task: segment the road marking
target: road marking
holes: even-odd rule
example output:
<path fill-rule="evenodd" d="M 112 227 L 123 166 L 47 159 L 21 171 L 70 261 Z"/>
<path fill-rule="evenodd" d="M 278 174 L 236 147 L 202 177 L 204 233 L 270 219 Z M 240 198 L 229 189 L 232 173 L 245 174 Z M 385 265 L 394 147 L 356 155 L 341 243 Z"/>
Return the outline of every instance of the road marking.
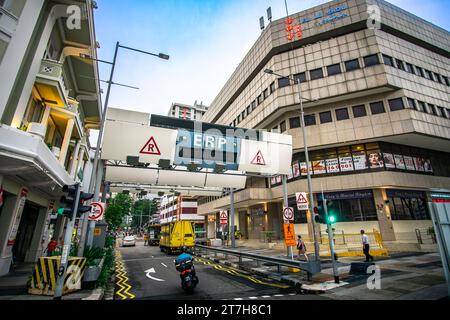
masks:
<path fill-rule="evenodd" d="M 164 267 L 168 268 L 168 266 L 161 262 L 161 263 Z"/>
<path fill-rule="evenodd" d="M 243 298 L 234 298 L 234 300 L 243 300 Z"/>
<path fill-rule="evenodd" d="M 270 298 L 272 296 L 270 296 L 264 295 L 266 296 L 262 296 L 262 298 Z"/>
<path fill-rule="evenodd" d="M 153 280 L 160 282 L 164 282 L 165 280 L 150 276 L 150 273 L 156 273 L 155 269 L 153 268 L 151 268 L 145 271 L 147 277 Z"/>
<path fill-rule="evenodd" d="M 130 279 L 126 276 L 126 270 L 124 265 L 123 262 L 121 254 L 119 250 L 116 250 L 116 279 L 120 279 L 116 283 L 116 284 L 120 289 L 114 293 L 119 296 L 124 300 L 129 299 L 134 299 L 136 296 L 128 291 L 133 287 L 126 282 Z"/>
<path fill-rule="evenodd" d="M 285 295 L 280 294 L 276 294 L 273 296 L 278 297 L 282 297 Z"/>
<path fill-rule="evenodd" d="M 258 299 L 258 297 L 249 297 L 249 299 Z"/>

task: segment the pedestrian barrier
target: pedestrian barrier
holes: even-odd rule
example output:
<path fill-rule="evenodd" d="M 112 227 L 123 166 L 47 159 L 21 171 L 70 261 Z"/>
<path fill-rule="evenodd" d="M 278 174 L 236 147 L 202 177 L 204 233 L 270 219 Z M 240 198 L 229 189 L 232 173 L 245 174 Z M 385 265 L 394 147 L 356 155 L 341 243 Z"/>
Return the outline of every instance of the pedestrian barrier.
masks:
<path fill-rule="evenodd" d="M 28 293 L 36 295 L 46 295 L 50 296 L 54 295 L 57 281 L 57 276 L 61 260 L 61 256 L 56 256 L 52 257 L 41 257 L 35 266 L 31 280 L 30 287 Z M 63 286 L 63 295 L 69 293 L 77 291 L 81 289 L 81 284 L 85 269 L 86 269 L 86 258 L 70 257 L 68 260 L 67 270 Z"/>

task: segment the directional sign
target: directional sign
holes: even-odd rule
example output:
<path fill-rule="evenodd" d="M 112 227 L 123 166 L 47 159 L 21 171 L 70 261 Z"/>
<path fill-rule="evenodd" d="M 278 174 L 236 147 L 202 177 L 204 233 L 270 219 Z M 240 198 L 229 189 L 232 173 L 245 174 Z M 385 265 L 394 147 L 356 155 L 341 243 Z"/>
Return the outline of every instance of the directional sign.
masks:
<path fill-rule="evenodd" d="M 266 165 L 266 163 L 262 154 L 261 150 L 258 150 L 257 154 L 256 154 L 251 163 L 251 164 L 258 165 Z"/>
<path fill-rule="evenodd" d="M 290 223 L 292 224 L 284 224 L 284 232 L 285 242 L 286 246 L 296 246 L 294 224 Z"/>
<path fill-rule="evenodd" d="M 283 210 L 283 215 L 285 223 L 290 223 L 288 222 L 294 220 L 294 209 L 290 207 L 284 207 Z"/>
<path fill-rule="evenodd" d="M 300 193 L 296 193 L 296 201 L 298 209 L 299 210 L 308 210 L 309 205 L 306 194 L 305 192 L 298 192 Z"/>
<path fill-rule="evenodd" d="M 157 144 L 154 137 L 152 136 L 146 143 L 142 148 L 140 151 L 140 154 L 159 155 L 161 155 L 161 153 Z"/>
<path fill-rule="evenodd" d="M 94 202 L 90 204 L 91 206 L 91 211 L 89 214 L 89 215 L 88 219 L 94 221 L 99 221 L 103 219 L 103 217 L 105 210 L 105 203 L 98 202 Z"/>
<path fill-rule="evenodd" d="M 157 273 L 156 272 L 154 268 L 151 268 L 145 271 L 146 275 L 148 278 L 156 281 L 161 282 L 165 281 L 165 280 L 154 277 L 149 274 L 153 273 Z"/>
<path fill-rule="evenodd" d="M 220 223 L 221 225 L 225 225 L 228 224 L 228 216 L 227 211 L 220 211 Z"/>

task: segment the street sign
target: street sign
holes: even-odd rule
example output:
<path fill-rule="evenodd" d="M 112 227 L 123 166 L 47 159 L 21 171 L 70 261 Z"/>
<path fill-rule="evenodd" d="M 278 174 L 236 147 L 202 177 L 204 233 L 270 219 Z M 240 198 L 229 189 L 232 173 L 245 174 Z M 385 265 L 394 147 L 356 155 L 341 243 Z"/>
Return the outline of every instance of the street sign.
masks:
<path fill-rule="evenodd" d="M 161 155 L 161 153 L 157 144 L 153 136 L 152 136 L 142 148 L 140 152 L 142 154 L 157 155 Z"/>
<path fill-rule="evenodd" d="M 294 212 L 293 208 L 289 207 L 284 207 L 283 210 L 283 216 L 285 223 L 289 223 L 289 221 L 294 220 Z"/>
<path fill-rule="evenodd" d="M 307 198 L 306 192 L 300 192 L 296 193 L 296 201 L 298 210 L 308 210 L 309 204 Z"/>
<path fill-rule="evenodd" d="M 262 154 L 261 150 L 258 150 L 258 152 L 253 159 L 251 163 L 251 164 L 258 165 L 266 165 L 266 163 Z"/>
<path fill-rule="evenodd" d="M 220 224 L 223 225 L 227 225 L 228 223 L 228 215 L 227 211 L 220 211 Z"/>
<path fill-rule="evenodd" d="M 93 202 L 89 205 L 91 206 L 91 211 L 89 214 L 89 215 L 88 219 L 92 221 L 99 221 L 103 219 L 103 217 L 105 210 L 105 203 L 97 202 Z"/>
<path fill-rule="evenodd" d="M 284 234 L 285 242 L 286 246 L 290 247 L 291 246 L 296 246 L 294 224 L 290 223 L 291 224 L 284 224 Z"/>

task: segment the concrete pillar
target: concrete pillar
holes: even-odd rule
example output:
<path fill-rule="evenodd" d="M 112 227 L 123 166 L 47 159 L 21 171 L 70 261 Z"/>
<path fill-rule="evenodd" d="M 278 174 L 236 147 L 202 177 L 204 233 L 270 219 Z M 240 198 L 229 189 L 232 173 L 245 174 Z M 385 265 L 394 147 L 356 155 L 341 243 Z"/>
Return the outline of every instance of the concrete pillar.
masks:
<path fill-rule="evenodd" d="M 10 268 L 12 257 L 11 250 L 9 247 L 9 250 L 3 254 L 5 249 L 7 248 L 7 244 L 9 232 L 13 219 L 14 213 L 14 209 L 18 198 L 16 194 L 15 196 L 9 196 L 5 199 L 0 217 L 0 276 L 4 275 L 8 273 Z"/>
<path fill-rule="evenodd" d="M 45 109 L 42 120 L 41 119 L 41 124 L 45 126 L 47 128 L 49 116 L 50 116 L 51 107 L 50 106 L 46 106 Z"/>
<path fill-rule="evenodd" d="M 80 150 L 81 143 L 81 139 L 77 141 L 76 146 L 73 153 L 73 158 L 71 162 L 70 161 L 69 169 L 68 171 L 70 176 L 73 178 L 75 178 L 75 174 L 78 163 L 79 150 Z"/>
<path fill-rule="evenodd" d="M 65 221 L 66 220 L 65 217 L 61 216 L 58 215 L 56 224 L 55 229 L 54 235 L 53 235 L 58 242 L 59 244 L 59 239 L 63 236 Z"/>
<path fill-rule="evenodd" d="M 45 0 L 36 0 L 32 1 L 27 1 L 24 7 L 20 18 L 9 43 L 1 64 L 0 65 L 0 74 L 2 75 L 0 78 L 0 119 L 1 119 L 5 108 L 9 98 L 12 93 L 16 78 L 19 74 L 22 63 L 27 51 L 27 48 L 32 38 L 35 27 L 44 4 Z M 41 59 L 43 54 L 42 52 Z"/>
<path fill-rule="evenodd" d="M 389 206 L 387 202 L 388 198 L 385 189 L 374 189 L 373 191 L 374 195 L 374 199 L 377 212 L 378 221 L 382 238 L 385 241 L 395 241 L 396 239 L 394 230 Z"/>
<path fill-rule="evenodd" d="M 47 218 L 49 217 L 48 208 L 40 207 L 39 214 L 30 247 L 25 257 L 25 262 L 33 263 L 37 261 L 37 258 L 41 256 L 43 249 L 42 243 L 44 239 L 43 238 L 43 233 L 47 223 L 49 222 Z"/>
<path fill-rule="evenodd" d="M 74 119 L 69 119 L 67 123 L 66 129 L 63 141 L 61 147 L 60 155 L 59 160 L 60 164 L 64 167 L 68 149 L 70 142 L 73 130 L 74 124 Z"/>

